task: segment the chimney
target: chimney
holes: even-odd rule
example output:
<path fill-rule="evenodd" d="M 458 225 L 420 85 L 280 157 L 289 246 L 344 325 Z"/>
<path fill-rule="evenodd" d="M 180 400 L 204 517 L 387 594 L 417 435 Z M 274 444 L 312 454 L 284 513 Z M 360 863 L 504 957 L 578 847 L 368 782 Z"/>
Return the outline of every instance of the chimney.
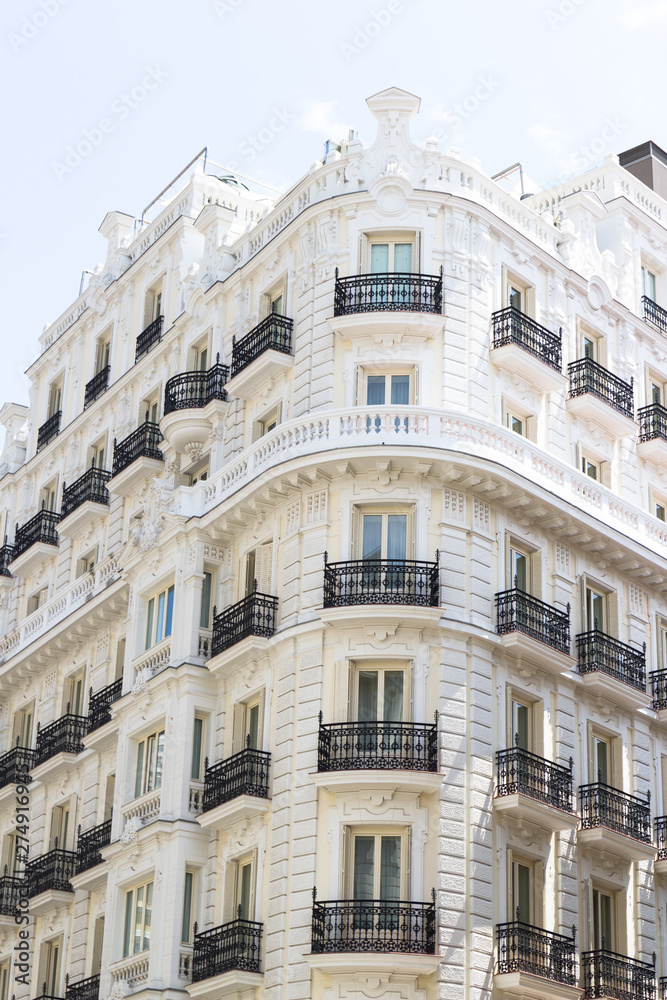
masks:
<path fill-rule="evenodd" d="M 667 153 L 653 142 L 649 141 L 641 145 L 619 154 L 619 163 L 626 169 L 660 196 L 667 199 Z"/>

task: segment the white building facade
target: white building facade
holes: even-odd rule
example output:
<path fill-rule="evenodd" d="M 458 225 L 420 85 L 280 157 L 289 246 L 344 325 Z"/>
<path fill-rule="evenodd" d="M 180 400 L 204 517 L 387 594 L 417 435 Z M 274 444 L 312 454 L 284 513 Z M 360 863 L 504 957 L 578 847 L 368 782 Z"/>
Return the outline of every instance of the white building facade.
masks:
<path fill-rule="evenodd" d="M 111 212 L 101 226 L 109 252 L 79 300 L 41 336 L 42 353 L 30 368 L 30 407 L 7 403 L 0 413 L 6 432 L 0 484 L 6 539 L 0 558 L 0 851 L 0 998 L 242 997 L 246 1000 L 429 1000 L 605 997 L 658 1000 L 667 974 L 667 309 L 667 202 L 614 157 L 575 181 L 519 200 L 453 151 L 413 144 L 408 129 L 420 100 L 394 87 L 367 100 L 379 128 L 370 147 L 351 135 L 274 203 L 197 163 L 149 223 Z"/>

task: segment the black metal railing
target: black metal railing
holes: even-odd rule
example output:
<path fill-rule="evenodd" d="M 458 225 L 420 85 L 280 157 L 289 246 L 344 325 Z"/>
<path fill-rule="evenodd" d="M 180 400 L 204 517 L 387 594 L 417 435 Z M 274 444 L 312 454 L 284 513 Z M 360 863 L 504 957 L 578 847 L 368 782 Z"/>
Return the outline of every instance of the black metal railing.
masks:
<path fill-rule="evenodd" d="M 435 904 L 435 889 L 431 903 L 399 901 L 363 900 L 318 901 L 313 889 L 313 904 L 311 953 L 343 952 L 395 952 L 419 954 L 434 954 L 436 937 Z"/>
<path fill-rule="evenodd" d="M 183 409 L 202 408 L 214 400 L 226 401 L 228 397 L 225 389 L 225 385 L 229 377 L 229 370 L 228 366 L 220 364 L 218 353 L 216 365 L 206 371 L 196 371 L 188 372 L 175 376 L 168 380 L 165 387 L 164 415 Z"/>
<path fill-rule="evenodd" d="M 135 363 L 139 361 L 141 357 L 148 353 L 155 344 L 159 343 L 162 337 L 163 316 L 159 316 L 154 320 L 138 335 L 136 340 Z"/>
<path fill-rule="evenodd" d="M 405 311 L 441 314 L 443 306 L 443 271 L 442 266 L 438 276 L 409 273 L 387 273 L 354 275 L 347 277 L 339 277 L 338 267 L 335 272 L 334 309 L 334 316 L 340 316 L 379 311 Z"/>
<path fill-rule="evenodd" d="M 14 546 L 7 544 L 7 538 L 5 535 L 4 543 L 0 549 L 0 576 L 13 577 L 9 569 L 9 565 L 14 557 Z"/>
<path fill-rule="evenodd" d="M 292 341 L 293 319 L 273 313 L 268 316 L 244 337 L 238 341 L 233 337 L 231 377 L 236 375 L 263 353 L 270 349 L 288 355 L 292 354 Z"/>
<path fill-rule="evenodd" d="M 565 654 L 570 653 L 570 604 L 565 611 L 559 610 L 518 588 L 515 583 L 515 588 L 496 594 L 497 632 L 501 635 L 517 632 L 527 635 Z"/>
<path fill-rule="evenodd" d="M 641 301 L 643 309 L 643 319 L 656 327 L 663 333 L 667 334 L 667 311 L 647 296 L 643 295 Z"/>
<path fill-rule="evenodd" d="M 653 701 L 652 706 L 654 711 L 659 711 L 667 708 L 667 670 L 652 671 L 649 676 Z"/>
<path fill-rule="evenodd" d="M 509 749 L 497 751 L 496 755 L 497 775 L 497 796 L 521 793 L 541 802 L 568 812 L 573 811 L 573 761 L 571 757 L 569 767 L 554 763 L 516 745 Z"/>
<path fill-rule="evenodd" d="M 654 822 L 655 828 L 656 860 L 667 860 L 667 816 L 656 817 Z"/>
<path fill-rule="evenodd" d="M 91 466 L 78 480 L 68 487 L 63 483 L 63 488 L 61 508 L 61 518 L 63 518 L 87 501 L 109 505 L 109 496 L 106 485 L 111 476 L 109 471 Z"/>
<path fill-rule="evenodd" d="M 568 365 L 568 370 L 570 381 L 569 397 L 574 398 L 587 393 L 595 396 L 630 419 L 634 419 L 633 379 L 628 383 L 614 375 L 593 359 L 586 357 L 573 362 Z"/>
<path fill-rule="evenodd" d="M 27 887 L 24 879 L 19 877 L 9 875 L 7 865 L 5 865 L 3 875 L 0 879 L 0 915 L 13 916 L 17 914 L 19 906 L 19 900 L 26 892 Z"/>
<path fill-rule="evenodd" d="M 652 843 L 652 834 L 650 812 L 650 791 L 645 801 L 599 781 L 579 787 L 582 829 L 605 828 L 648 844 Z"/>
<path fill-rule="evenodd" d="M 562 372 L 562 327 L 557 335 L 539 324 L 516 308 L 509 307 L 493 313 L 493 347 L 497 348 L 511 344 L 516 344 L 556 371 Z"/>
<path fill-rule="evenodd" d="M 643 407 L 638 410 L 638 417 L 640 426 L 638 442 L 641 443 L 657 439 L 667 440 L 667 408 L 658 403 L 653 403 Z"/>
<path fill-rule="evenodd" d="M 667 1000 L 667 976 L 662 976 L 659 980 L 659 1000 Z"/>
<path fill-rule="evenodd" d="M 57 840 L 55 849 L 26 863 L 27 896 L 31 898 L 45 891 L 50 890 L 74 892 L 70 879 L 76 874 L 77 856 L 75 852 L 57 848 Z"/>
<path fill-rule="evenodd" d="M 274 634 L 278 598 L 273 596 L 261 593 L 256 590 L 240 601 L 218 613 L 216 607 L 213 608 L 213 621 L 211 651 L 213 656 L 251 635 L 269 637 Z"/>
<path fill-rule="evenodd" d="M 92 379 L 88 381 L 85 387 L 84 398 L 84 409 L 86 408 L 99 398 L 108 389 L 110 370 L 110 365 L 107 365 L 94 375 Z"/>
<path fill-rule="evenodd" d="M 64 998 L 55 995 L 47 994 L 47 983 L 44 981 L 42 985 L 42 992 L 33 1000 L 64 1000 Z"/>
<path fill-rule="evenodd" d="M 100 974 L 72 983 L 66 974 L 66 979 L 65 1000 L 98 1000 L 100 987 Z"/>
<path fill-rule="evenodd" d="M 114 446 L 112 476 L 117 475 L 140 457 L 145 457 L 162 461 L 163 457 L 158 447 L 162 437 L 158 423 L 149 421 L 147 412 L 145 422 L 120 443 L 114 438 Z"/>
<path fill-rule="evenodd" d="M 111 720 L 110 706 L 122 696 L 123 677 L 120 677 L 109 685 L 94 693 L 91 687 L 89 697 L 88 714 L 87 718 L 88 722 L 87 732 L 92 732 Z"/>
<path fill-rule="evenodd" d="M 60 514 L 42 507 L 35 516 L 21 526 L 16 528 L 13 550 L 13 559 L 17 558 L 34 544 L 40 542 L 56 546 L 58 545 L 58 536 L 56 527 L 60 519 Z"/>
<path fill-rule="evenodd" d="M 58 753 L 63 752 L 78 754 L 85 749 L 82 741 L 87 731 L 87 717 L 70 713 L 68 704 L 66 714 L 46 726 L 42 729 L 38 723 L 36 746 L 36 765 L 39 765 Z"/>
<path fill-rule="evenodd" d="M 82 832 L 79 825 L 76 856 L 77 860 L 76 872 L 81 873 L 103 862 L 101 852 L 102 848 L 109 845 L 111 841 L 111 828 L 112 820 L 110 819 L 89 830 Z"/>
<path fill-rule="evenodd" d="M 515 921 L 499 924 L 496 929 L 497 945 L 497 971 L 501 974 L 517 972 L 523 972 L 566 985 L 576 986 L 577 976 L 575 942 L 576 931 L 573 925 L 571 936 L 566 936 L 542 929 L 523 922 L 518 917 Z"/>
<path fill-rule="evenodd" d="M 324 724 L 322 711 L 319 716 L 318 759 L 318 772 L 365 769 L 384 770 L 414 770 L 430 772 L 438 772 L 438 712 L 435 713 L 435 722 L 431 725 L 383 721 Z"/>
<path fill-rule="evenodd" d="M 48 418 L 38 429 L 37 444 L 37 453 L 59 434 L 62 411 L 59 410 Z"/>
<path fill-rule="evenodd" d="M 652 964 L 608 951 L 604 946 L 600 949 L 581 953 L 582 973 L 582 984 L 584 991 L 584 1000 L 595 1000 L 595 998 L 613 998 L 613 1000 L 655 1000 L 656 993 L 655 970 L 655 957 Z"/>
<path fill-rule="evenodd" d="M 372 604 L 389 604 L 434 607 L 439 606 L 439 555 L 437 551 L 435 562 L 391 559 L 383 560 L 360 559 L 328 563 L 328 552 L 324 552 L 324 583 L 323 604 L 325 608 Z"/>
<path fill-rule="evenodd" d="M 599 671 L 617 679 L 641 691 L 646 692 L 645 644 L 639 650 L 599 630 L 596 621 L 594 630 L 576 635 L 578 659 L 578 671 L 583 674 Z"/>
<path fill-rule="evenodd" d="M 212 929 L 198 933 L 196 922 L 194 926 L 193 970 L 193 982 L 197 982 L 235 970 L 260 973 L 262 923 L 241 919 L 242 910 L 239 905 L 237 919 Z"/>
<path fill-rule="evenodd" d="M 17 737 L 16 744 L 0 757 L 0 787 L 4 787 L 9 784 L 26 784 L 32 780 L 29 772 L 35 765 L 35 750 L 19 746 L 19 737 Z"/>
<path fill-rule="evenodd" d="M 271 754 L 267 752 L 251 749 L 248 736 L 248 747 L 226 759 L 209 766 L 207 757 L 205 761 L 203 805 L 203 812 L 212 809 L 241 795 L 250 795 L 262 798 L 268 798 L 268 788 Z"/>

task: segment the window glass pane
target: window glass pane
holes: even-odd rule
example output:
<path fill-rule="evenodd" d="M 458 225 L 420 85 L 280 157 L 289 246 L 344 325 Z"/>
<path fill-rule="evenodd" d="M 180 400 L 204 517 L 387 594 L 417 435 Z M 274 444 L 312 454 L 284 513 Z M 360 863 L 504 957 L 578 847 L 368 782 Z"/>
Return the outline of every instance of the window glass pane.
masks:
<path fill-rule="evenodd" d="M 407 515 L 388 515 L 388 542 L 387 559 L 405 560 L 406 556 L 407 534 Z"/>
<path fill-rule="evenodd" d="M 385 404 L 385 376 L 368 375 L 367 380 L 367 405 L 377 406 Z"/>
<path fill-rule="evenodd" d="M 164 750 L 164 732 L 161 732 L 157 738 L 156 744 L 155 767 L 155 788 L 161 787 L 162 781 L 163 760 Z"/>
<path fill-rule="evenodd" d="M 523 420 L 510 413 L 507 413 L 506 420 L 507 427 L 517 434 L 523 435 L 524 431 Z"/>
<path fill-rule="evenodd" d="M 194 721 L 193 744 L 193 750 L 191 772 L 191 777 L 197 781 L 201 776 L 201 759 L 203 731 L 203 719 L 195 717 Z"/>
<path fill-rule="evenodd" d="M 136 899 L 134 923 L 134 938 L 133 953 L 136 954 L 142 950 L 142 930 L 144 911 L 144 888 L 143 886 L 136 889 Z"/>
<path fill-rule="evenodd" d="M 141 741 L 138 745 L 137 754 L 137 764 L 135 780 L 135 798 L 140 796 L 143 792 L 143 777 L 144 765 L 145 741 Z"/>
<path fill-rule="evenodd" d="M 283 315 L 283 298 L 281 294 L 275 298 L 272 302 L 271 307 L 272 313 L 279 315 Z"/>
<path fill-rule="evenodd" d="M 527 865 L 516 864 L 516 878 L 517 884 L 516 905 L 519 909 L 519 917 L 522 922 L 527 923 L 531 923 L 530 890 L 530 869 Z"/>
<path fill-rule="evenodd" d="M 509 291 L 509 303 L 510 307 L 516 309 L 520 311 L 522 310 L 522 294 L 520 290 L 510 286 Z"/>
<path fill-rule="evenodd" d="M 372 900 L 374 896 L 374 850 L 375 838 L 371 836 L 356 836 L 354 847 L 354 867 L 353 898 L 359 900 Z"/>
<path fill-rule="evenodd" d="M 380 900 L 399 900 L 401 885 L 401 838 L 392 836 L 382 836 L 381 841 Z"/>
<path fill-rule="evenodd" d="M 200 618 L 200 627 L 204 628 L 208 628 L 210 624 L 211 600 L 211 589 L 212 577 L 211 573 L 205 572 L 202 588 L 202 592 Z"/>
<path fill-rule="evenodd" d="M 525 750 L 529 750 L 529 708 L 519 702 L 512 701 L 512 737 L 513 745 L 516 745 Z"/>
<path fill-rule="evenodd" d="M 412 244 L 408 243 L 397 243 L 394 247 L 394 272 L 409 273 L 412 271 Z"/>
<path fill-rule="evenodd" d="M 146 742 L 147 746 L 146 756 L 147 760 L 147 777 L 144 790 L 147 792 L 153 790 L 154 786 L 155 769 L 156 747 L 156 740 L 155 736 L 151 736 Z"/>
<path fill-rule="evenodd" d="M 185 877 L 183 914 L 181 938 L 182 942 L 189 943 L 190 939 L 192 904 L 193 880 L 193 872 L 186 872 Z"/>
<path fill-rule="evenodd" d="M 512 578 L 511 583 L 512 587 L 516 586 L 519 590 L 527 591 L 527 557 L 522 553 L 512 549 Z"/>
<path fill-rule="evenodd" d="M 406 374 L 404 375 L 391 375 L 391 405 L 408 405 L 410 401 L 409 390 L 410 376 Z"/>
<path fill-rule="evenodd" d="M 371 273 L 387 273 L 389 270 L 389 244 L 371 244 Z"/>
<path fill-rule="evenodd" d="M 258 733 L 259 721 L 259 705 L 253 705 L 248 712 L 248 734 L 250 738 L 250 749 L 257 750 L 258 746 L 259 732 Z"/>
<path fill-rule="evenodd" d="M 595 359 L 596 352 L 595 350 L 596 344 L 594 339 L 585 337 L 583 341 L 584 347 L 584 357 L 588 358 Z"/>
<path fill-rule="evenodd" d="M 607 743 L 601 740 L 596 740 L 596 769 L 595 780 L 609 785 L 608 752 L 608 747 Z"/>
<path fill-rule="evenodd" d="M 153 597 L 148 601 L 147 614 L 146 637 L 145 648 L 148 649 L 152 644 L 153 621 L 154 613 L 154 606 L 155 602 Z"/>
<path fill-rule="evenodd" d="M 358 722 L 374 722 L 378 720 L 378 671 L 359 671 L 358 690 Z"/>
<path fill-rule="evenodd" d="M 143 950 L 149 949 L 150 945 L 151 928 L 152 912 L 152 904 L 153 884 L 151 881 L 146 888 L 146 901 L 143 940 Z"/>
<path fill-rule="evenodd" d="M 403 671 L 384 671 L 384 721 L 395 722 L 403 722 L 404 684 L 404 675 Z"/>
<path fill-rule="evenodd" d="M 167 596 L 167 601 L 166 622 L 164 636 L 170 636 L 172 632 L 173 606 L 174 602 L 174 587 L 172 586 L 168 589 Z"/>
<path fill-rule="evenodd" d="M 165 601 L 165 592 L 162 592 L 158 597 L 157 619 L 156 626 L 155 643 L 160 642 L 164 635 L 164 623 Z"/>
<path fill-rule="evenodd" d="M 240 897 L 239 902 L 241 906 L 241 918 L 245 920 L 249 920 L 253 918 L 250 912 L 252 876 L 252 864 L 249 863 L 242 866 L 241 875 Z"/>
<path fill-rule="evenodd" d="M 382 515 L 363 515 L 362 559 L 381 559 L 382 526 Z"/>

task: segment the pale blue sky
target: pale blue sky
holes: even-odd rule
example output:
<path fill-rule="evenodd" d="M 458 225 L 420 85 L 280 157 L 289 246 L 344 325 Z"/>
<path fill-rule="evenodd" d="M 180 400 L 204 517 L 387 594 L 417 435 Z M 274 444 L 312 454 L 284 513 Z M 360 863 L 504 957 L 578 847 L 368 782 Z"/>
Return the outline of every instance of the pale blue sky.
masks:
<path fill-rule="evenodd" d="M 342 0 L 326 4 L 313 0 L 116 0 L 111 4 L 55 0 L 6 0 L 0 11 L 0 83 L 4 100 L 0 268 L 4 309 L 0 401 L 28 402 L 25 369 L 36 355 L 38 335 L 77 297 L 82 270 L 104 260 L 105 242 L 96 230 L 109 209 L 136 215 L 205 144 L 216 162 L 226 163 L 279 187 L 293 183 L 322 153 L 324 140 L 356 127 L 365 143 L 374 138 L 374 126 L 364 98 L 393 84 L 422 97 L 421 112 L 412 133 L 420 141 L 437 131 L 442 151 L 457 145 L 465 158 L 477 157 L 490 174 L 520 159 L 529 175 L 544 184 L 648 139 L 667 147 L 664 55 L 667 37 L 667 2 L 614 0 Z M 65 153 L 105 120 L 96 145 L 76 166 L 68 166 Z M 125 98 L 151 72 L 143 99 Z"/>

